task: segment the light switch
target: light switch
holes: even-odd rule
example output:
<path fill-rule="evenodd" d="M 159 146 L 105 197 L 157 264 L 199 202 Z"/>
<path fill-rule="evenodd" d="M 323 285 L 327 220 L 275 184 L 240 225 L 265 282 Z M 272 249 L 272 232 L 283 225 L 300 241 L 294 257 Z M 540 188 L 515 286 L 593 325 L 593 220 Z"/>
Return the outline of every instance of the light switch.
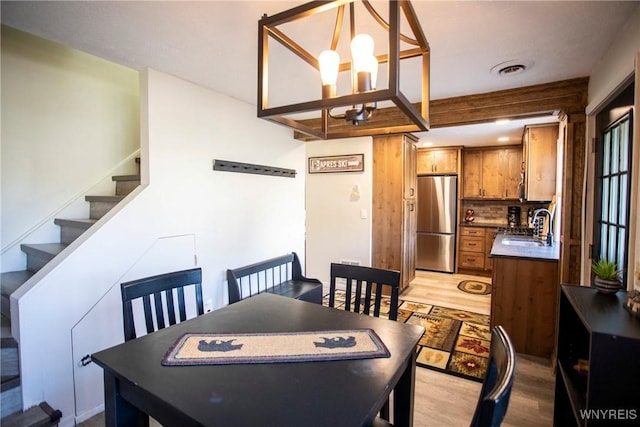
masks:
<path fill-rule="evenodd" d="M 361 219 L 367 219 L 368 217 L 368 210 L 366 208 L 362 208 L 360 214 Z"/>

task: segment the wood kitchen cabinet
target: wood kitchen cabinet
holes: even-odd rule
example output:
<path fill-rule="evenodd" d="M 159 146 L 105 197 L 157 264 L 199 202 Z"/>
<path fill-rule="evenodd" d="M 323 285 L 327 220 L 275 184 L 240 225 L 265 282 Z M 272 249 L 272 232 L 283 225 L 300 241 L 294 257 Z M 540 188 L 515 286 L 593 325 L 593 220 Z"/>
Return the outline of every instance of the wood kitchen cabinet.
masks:
<path fill-rule="evenodd" d="M 490 257 L 491 250 L 494 242 L 497 231 L 497 228 L 486 228 L 485 231 L 485 269 L 489 274 L 493 268 L 493 258 Z"/>
<path fill-rule="evenodd" d="M 473 274 L 490 274 L 492 267 L 492 259 L 489 257 L 494 238 L 494 235 L 497 228 L 490 227 L 464 226 L 460 226 L 458 269 L 459 272 L 467 272 Z"/>
<path fill-rule="evenodd" d="M 463 178 L 462 189 L 463 198 L 488 199 L 518 199 L 518 185 L 521 179 L 522 157 L 522 148 L 518 146 L 507 146 L 509 147 L 470 149 L 463 150 L 462 173 Z"/>
<path fill-rule="evenodd" d="M 502 325 L 510 337 L 517 353 L 521 353 L 547 358 L 551 356 L 555 343 L 556 313 L 559 288 L 558 275 L 558 262 L 554 260 L 548 260 L 524 258 L 493 257 L 491 312 L 491 326 Z"/>
<path fill-rule="evenodd" d="M 458 174 L 458 160 L 460 156 L 460 148 L 434 149 L 428 149 L 420 148 L 417 153 L 417 175 L 444 174 Z"/>
<path fill-rule="evenodd" d="M 556 192 L 557 154 L 559 128 L 557 124 L 547 124 L 543 125 L 534 125 L 525 127 L 523 138 L 523 157 L 525 165 L 525 198 L 530 201 L 551 201 L 553 196 Z"/>
<path fill-rule="evenodd" d="M 409 134 L 373 137 L 373 181 L 372 212 L 372 267 L 396 270 L 401 272 L 401 289 L 406 288 L 415 277 L 417 222 L 416 189 L 417 184 L 416 165 L 416 138 Z"/>

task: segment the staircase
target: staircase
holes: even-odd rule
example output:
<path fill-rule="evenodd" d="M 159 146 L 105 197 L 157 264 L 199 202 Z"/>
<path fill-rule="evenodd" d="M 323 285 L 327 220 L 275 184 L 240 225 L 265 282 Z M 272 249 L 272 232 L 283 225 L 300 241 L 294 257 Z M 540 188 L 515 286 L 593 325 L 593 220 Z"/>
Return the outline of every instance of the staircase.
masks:
<path fill-rule="evenodd" d="M 134 189 L 140 185 L 139 159 L 135 159 L 138 166 L 138 175 L 113 176 L 112 179 L 115 183 L 115 196 L 86 196 L 85 201 L 90 203 L 90 217 L 83 219 L 72 219 L 56 218 L 53 223 L 60 227 L 60 241 L 55 243 L 22 244 L 21 249 L 26 255 L 26 270 L 8 272 L 0 274 L 1 353 L 0 366 L 1 381 L 0 422 L 1 426 L 44 426 L 57 425 L 62 414 L 44 402 L 22 413 L 22 401 L 18 352 L 18 344 L 11 334 L 10 295 L 15 291 L 40 269 L 66 248 L 72 242 L 104 215 Z"/>

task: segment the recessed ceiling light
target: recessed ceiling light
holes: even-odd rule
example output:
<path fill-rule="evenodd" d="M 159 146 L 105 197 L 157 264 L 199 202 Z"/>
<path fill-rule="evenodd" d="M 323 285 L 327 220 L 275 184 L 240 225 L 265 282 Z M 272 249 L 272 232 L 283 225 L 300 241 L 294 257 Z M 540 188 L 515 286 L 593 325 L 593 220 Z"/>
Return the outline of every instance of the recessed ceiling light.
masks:
<path fill-rule="evenodd" d="M 504 137 L 499 137 L 498 140 L 500 142 L 507 142 L 509 141 L 509 137 L 503 136 Z"/>
<path fill-rule="evenodd" d="M 533 61 L 519 60 L 511 60 L 496 65 L 490 69 L 491 74 L 502 76 L 507 76 L 519 74 L 523 73 L 533 65 Z"/>
<path fill-rule="evenodd" d="M 508 119 L 499 119 L 494 123 L 499 124 L 506 124 L 510 122 L 512 120 Z"/>

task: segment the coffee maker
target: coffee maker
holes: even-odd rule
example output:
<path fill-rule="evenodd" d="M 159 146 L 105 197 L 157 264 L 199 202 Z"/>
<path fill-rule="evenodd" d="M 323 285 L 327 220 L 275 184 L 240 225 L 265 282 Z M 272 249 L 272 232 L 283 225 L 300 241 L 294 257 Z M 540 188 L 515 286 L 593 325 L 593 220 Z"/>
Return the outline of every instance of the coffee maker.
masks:
<path fill-rule="evenodd" d="M 521 218 L 521 210 L 520 206 L 508 206 L 507 217 L 507 222 L 509 227 L 518 227 L 520 226 Z"/>

